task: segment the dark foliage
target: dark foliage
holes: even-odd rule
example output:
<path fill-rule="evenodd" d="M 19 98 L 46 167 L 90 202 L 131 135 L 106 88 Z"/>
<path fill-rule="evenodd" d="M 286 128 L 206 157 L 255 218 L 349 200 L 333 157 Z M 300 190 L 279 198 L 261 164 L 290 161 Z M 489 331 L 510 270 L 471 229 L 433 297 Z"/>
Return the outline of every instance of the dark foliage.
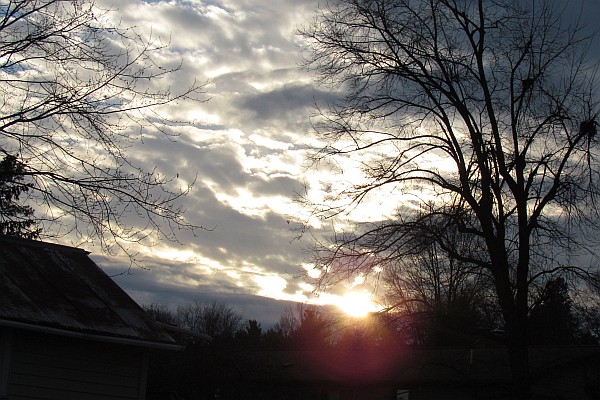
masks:
<path fill-rule="evenodd" d="M 574 312 L 573 303 L 570 297 L 568 285 L 564 278 L 559 277 L 548 281 L 541 289 L 539 295 L 532 308 L 529 315 L 529 343 L 535 345 L 565 345 L 574 344 L 576 340 L 577 328 L 577 323 Z"/>
<path fill-rule="evenodd" d="M 244 327 L 235 334 L 235 339 L 236 345 L 242 348 L 260 348 L 264 347 L 265 340 L 261 325 L 257 320 L 253 319 L 249 319 Z"/>
<path fill-rule="evenodd" d="M 142 307 L 147 314 L 155 321 L 168 324 L 172 324 L 176 325 L 178 321 L 177 315 L 172 312 L 170 308 L 162 304 L 154 303 L 146 305 L 142 305 Z"/>
<path fill-rule="evenodd" d="M 27 194 L 32 187 L 32 183 L 24 181 L 27 174 L 26 166 L 13 155 L 6 155 L 0 162 L 0 234 L 16 236 L 32 239 L 38 238 L 41 232 L 41 228 L 37 227 L 33 208 L 19 203 L 22 194 Z"/>

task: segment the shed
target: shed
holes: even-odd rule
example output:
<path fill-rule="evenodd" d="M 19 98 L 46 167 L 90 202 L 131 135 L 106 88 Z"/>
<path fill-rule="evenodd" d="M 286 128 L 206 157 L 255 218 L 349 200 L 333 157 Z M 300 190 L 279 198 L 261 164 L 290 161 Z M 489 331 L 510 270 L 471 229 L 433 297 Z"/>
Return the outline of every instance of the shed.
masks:
<path fill-rule="evenodd" d="M 148 358 L 150 349 L 180 349 L 181 347 L 166 330 L 154 323 L 136 303 L 107 275 L 89 257 L 83 249 L 0 235 L 0 399 L 131 399 L 139 400 L 145 398 Z"/>

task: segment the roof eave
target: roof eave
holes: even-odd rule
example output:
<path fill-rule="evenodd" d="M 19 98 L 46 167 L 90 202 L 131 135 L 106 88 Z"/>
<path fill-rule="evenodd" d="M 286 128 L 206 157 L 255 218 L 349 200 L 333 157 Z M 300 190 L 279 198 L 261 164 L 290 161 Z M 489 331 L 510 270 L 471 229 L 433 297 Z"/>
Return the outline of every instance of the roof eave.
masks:
<path fill-rule="evenodd" d="M 0 319 L 0 327 L 5 327 L 25 330 L 49 334 L 80 339 L 111 343 L 126 345 L 167 350 L 183 350 L 185 346 L 175 343 L 170 343 L 150 341 L 137 339 L 89 333 L 69 330 L 15 321 Z"/>
<path fill-rule="evenodd" d="M 154 323 L 159 327 L 167 331 L 179 334 L 206 341 L 212 341 L 213 339 L 211 336 L 203 333 L 195 332 L 189 329 L 184 328 L 174 325 L 155 321 Z"/>

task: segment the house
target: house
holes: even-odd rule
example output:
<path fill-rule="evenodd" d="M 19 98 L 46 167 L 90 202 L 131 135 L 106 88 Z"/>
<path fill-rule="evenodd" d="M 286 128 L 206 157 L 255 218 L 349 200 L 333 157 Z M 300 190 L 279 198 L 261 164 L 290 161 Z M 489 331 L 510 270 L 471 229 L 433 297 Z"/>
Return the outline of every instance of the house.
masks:
<path fill-rule="evenodd" d="M 0 235 L 0 399 L 144 399 L 145 395 L 149 352 L 153 349 L 177 350 L 182 348 L 165 329 L 155 324 L 134 301 L 105 274 L 89 257 L 87 252 L 82 249 Z"/>

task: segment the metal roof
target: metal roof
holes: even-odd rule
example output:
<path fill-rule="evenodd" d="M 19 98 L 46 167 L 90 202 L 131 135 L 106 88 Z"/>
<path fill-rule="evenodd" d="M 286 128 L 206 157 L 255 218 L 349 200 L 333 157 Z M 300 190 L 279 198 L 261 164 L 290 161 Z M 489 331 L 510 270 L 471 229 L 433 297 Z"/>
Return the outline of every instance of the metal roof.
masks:
<path fill-rule="evenodd" d="M 41 331 L 68 336 L 86 337 L 90 339 L 125 343 L 151 347 L 179 348 L 178 344 L 165 330 L 160 327 L 107 275 L 88 256 L 88 252 L 78 248 L 0 235 L 0 325 Z"/>

